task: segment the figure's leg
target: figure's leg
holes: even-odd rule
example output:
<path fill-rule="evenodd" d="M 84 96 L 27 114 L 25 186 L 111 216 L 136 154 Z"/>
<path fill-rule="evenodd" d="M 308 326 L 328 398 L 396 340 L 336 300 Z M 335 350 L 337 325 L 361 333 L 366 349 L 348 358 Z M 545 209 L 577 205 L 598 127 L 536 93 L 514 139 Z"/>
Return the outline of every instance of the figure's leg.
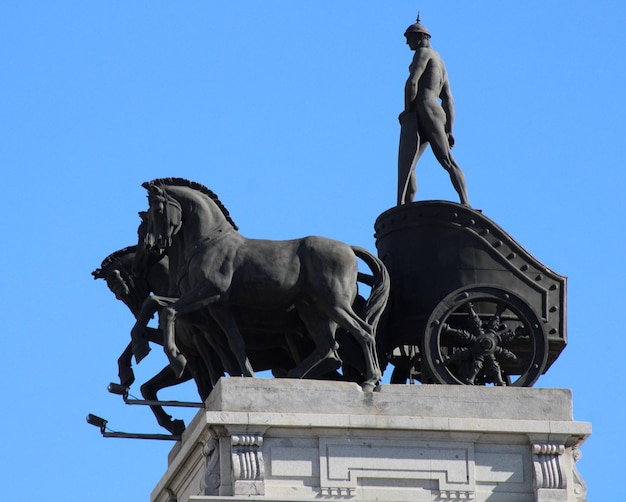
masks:
<path fill-rule="evenodd" d="M 420 144 L 420 137 L 418 131 L 418 126 L 417 115 L 414 113 L 405 113 L 400 117 L 401 129 L 398 157 L 398 192 L 397 203 L 400 205 L 412 202 L 417 190 L 417 184 L 415 172 L 415 166 L 419 158 Z"/>
<path fill-rule="evenodd" d="M 416 167 L 417 163 L 428 146 L 428 142 L 421 140 L 419 144 L 418 150 L 413 162 L 413 166 L 411 170 L 411 177 L 406 196 L 407 203 L 414 201 L 417 191 L 418 187 L 416 176 Z"/>
<path fill-rule="evenodd" d="M 453 186 L 459 196 L 461 204 L 469 206 L 469 202 L 464 174 L 460 167 L 452 156 L 447 136 L 442 126 L 433 132 L 430 142 L 433 153 L 438 161 L 449 174 Z"/>

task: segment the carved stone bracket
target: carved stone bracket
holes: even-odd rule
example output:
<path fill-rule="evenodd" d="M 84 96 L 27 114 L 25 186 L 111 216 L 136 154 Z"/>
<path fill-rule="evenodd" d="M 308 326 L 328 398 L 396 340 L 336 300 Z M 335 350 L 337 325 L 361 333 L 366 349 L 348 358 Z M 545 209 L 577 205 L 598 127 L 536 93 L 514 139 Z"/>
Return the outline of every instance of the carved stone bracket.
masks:
<path fill-rule="evenodd" d="M 565 446 L 558 444 L 533 444 L 532 446 L 534 473 L 534 481 L 536 489 L 566 489 L 566 477 L 564 476 L 561 464 L 561 457 L 565 451 Z"/>
<path fill-rule="evenodd" d="M 220 483 L 219 458 L 219 443 L 217 439 L 211 438 L 203 445 L 202 452 L 206 462 L 205 467 L 204 476 L 200 482 L 200 487 L 204 495 L 218 495 Z"/>
<path fill-rule="evenodd" d="M 576 497 L 576 502 L 587 502 L 586 493 L 587 495 L 587 488 L 585 483 L 576 466 L 576 464 L 582 456 L 582 454 L 578 448 L 572 448 L 572 457 L 574 462 L 573 469 L 573 483 L 574 493 Z"/>
<path fill-rule="evenodd" d="M 236 495 L 265 495 L 265 490 L 264 482 L 265 478 L 265 471 L 262 451 L 263 439 L 262 435 L 231 435 L 231 449 L 233 492 Z"/>

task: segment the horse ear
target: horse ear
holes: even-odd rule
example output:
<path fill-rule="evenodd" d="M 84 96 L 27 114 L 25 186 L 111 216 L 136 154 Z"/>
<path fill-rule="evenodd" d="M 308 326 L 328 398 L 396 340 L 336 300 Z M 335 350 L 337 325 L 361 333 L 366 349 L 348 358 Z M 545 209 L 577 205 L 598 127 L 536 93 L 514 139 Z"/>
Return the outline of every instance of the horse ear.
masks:
<path fill-rule="evenodd" d="M 145 181 L 147 182 L 142 183 L 142 187 L 149 191 L 150 190 L 151 182 Z"/>

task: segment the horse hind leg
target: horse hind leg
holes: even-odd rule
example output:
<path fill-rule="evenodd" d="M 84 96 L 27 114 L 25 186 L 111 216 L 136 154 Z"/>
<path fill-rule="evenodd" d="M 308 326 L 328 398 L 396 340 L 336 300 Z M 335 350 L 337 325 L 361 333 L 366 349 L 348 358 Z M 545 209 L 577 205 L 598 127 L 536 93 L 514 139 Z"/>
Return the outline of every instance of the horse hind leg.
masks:
<path fill-rule="evenodd" d="M 333 305 L 329 310 L 328 315 L 343 328 L 352 334 L 362 348 L 364 354 L 366 366 L 366 379 L 362 384 L 363 390 L 372 390 L 382 378 L 375 346 L 375 337 L 372 331 L 372 327 L 360 318 L 356 314 L 350 306 Z"/>
<path fill-rule="evenodd" d="M 314 349 L 303 361 L 290 371 L 287 376 L 293 378 L 303 378 L 307 376 L 319 376 L 337 370 L 341 365 L 341 360 L 336 352 L 335 333 L 337 325 L 334 321 L 308 305 L 302 304 L 297 306 L 298 312 L 305 326 L 310 337 L 314 343 Z"/>

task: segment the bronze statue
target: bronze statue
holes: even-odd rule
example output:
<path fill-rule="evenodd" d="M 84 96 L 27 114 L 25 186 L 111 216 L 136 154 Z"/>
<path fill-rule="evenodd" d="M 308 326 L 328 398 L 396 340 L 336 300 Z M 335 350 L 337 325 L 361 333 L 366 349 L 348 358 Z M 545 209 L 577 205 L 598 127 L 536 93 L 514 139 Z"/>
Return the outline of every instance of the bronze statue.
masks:
<path fill-rule="evenodd" d="M 180 299 L 170 299 L 160 312 L 160 323 L 165 335 L 165 350 L 177 374 L 182 374 L 185 362 L 177 345 L 175 320 L 181 315 L 206 309 L 215 322 L 222 330 L 244 376 L 253 376 L 254 372 L 236 314 L 237 310 L 269 312 L 294 309 L 306 329 L 306 334 L 313 342 L 314 348 L 308 356 L 288 372 L 289 377 L 303 378 L 328 360 L 338 359 L 335 332 L 338 326 L 347 330 L 361 345 L 366 366 L 363 387 L 370 390 L 377 384 L 381 376 L 375 345 L 375 331 L 388 297 L 388 277 L 382 262 L 365 250 L 321 237 L 310 237 L 289 241 L 274 241 L 247 239 L 240 234 L 226 209 L 213 192 L 199 184 L 178 178 L 165 178 L 143 184 L 148 191 L 150 205 L 148 230 L 142 243 L 147 251 L 159 254 L 168 253 L 171 270 L 180 279 L 184 278 L 185 286 L 180 288 Z M 374 282 L 363 320 L 354 312 L 353 305 L 357 295 L 357 257 L 363 259 L 373 272 Z M 143 351 L 136 339 L 137 355 Z M 134 337 L 141 337 L 141 330 L 134 330 Z M 174 270 L 173 260 L 179 264 Z"/>
<path fill-rule="evenodd" d="M 405 86 L 405 107 L 399 118 L 401 126 L 398 165 L 398 205 L 406 204 L 413 201 L 417 188 L 415 168 L 417 162 L 429 143 L 437 160 L 448 173 L 462 204 L 470 206 L 463 172 L 451 154 L 451 150 L 455 142 L 452 130 L 454 115 L 454 104 L 444 63 L 437 52 L 433 50 L 430 44 L 431 35 L 425 26 L 421 24 L 418 14 L 417 22 L 410 26 L 404 34 L 408 45 L 416 53 L 409 68 L 410 74 Z"/>

